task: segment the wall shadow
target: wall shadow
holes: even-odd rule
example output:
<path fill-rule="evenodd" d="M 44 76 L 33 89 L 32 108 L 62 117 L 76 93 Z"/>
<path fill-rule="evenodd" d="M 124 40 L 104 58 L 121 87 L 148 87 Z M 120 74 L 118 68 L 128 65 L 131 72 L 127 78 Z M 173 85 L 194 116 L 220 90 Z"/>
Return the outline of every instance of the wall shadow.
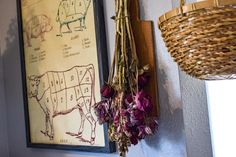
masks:
<path fill-rule="evenodd" d="M 177 108 L 173 110 L 168 97 L 169 96 L 164 86 L 166 81 L 167 77 L 164 70 L 160 69 L 158 69 L 158 75 L 159 95 L 160 111 L 159 124 L 159 128 L 158 132 L 153 136 L 155 137 L 149 137 L 145 140 L 147 144 L 151 147 L 155 147 L 156 148 L 160 146 L 161 144 L 161 140 L 163 139 L 171 141 L 174 143 L 177 143 L 183 140 L 184 134 L 184 128 L 183 109 L 181 108 Z"/>

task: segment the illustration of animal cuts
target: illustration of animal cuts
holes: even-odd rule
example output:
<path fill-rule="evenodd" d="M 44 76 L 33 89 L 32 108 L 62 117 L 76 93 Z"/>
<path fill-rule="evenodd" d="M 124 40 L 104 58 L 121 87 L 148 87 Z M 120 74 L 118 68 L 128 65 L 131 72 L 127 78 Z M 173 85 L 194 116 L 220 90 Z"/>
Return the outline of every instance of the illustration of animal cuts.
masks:
<path fill-rule="evenodd" d="M 69 24 L 79 21 L 79 26 L 76 27 L 80 29 L 75 30 L 77 31 L 81 31 L 84 29 L 86 29 L 86 25 L 85 22 L 88 10 L 91 3 L 91 0 L 62 0 L 59 5 L 57 15 L 56 21 L 60 24 L 60 31 L 58 36 L 62 36 L 62 27 L 65 26 L 63 25 L 67 26 L 68 31 L 63 33 L 72 33 L 72 31 Z"/>
<path fill-rule="evenodd" d="M 79 129 L 77 133 L 71 133 L 68 129 L 67 135 L 72 136 L 79 139 L 83 142 L 90 143 L 92 146 L 95 142 L 96 137 L 95 133 L 96 125 L 96 121 L 93 116 L 91 112 L 92 106 L 96 103 L 94 90 L 95 86 L 95 75 L 94 66 L 92 64 L 84 66 L 76 66 L 66 71 L 50 71 L 38 76 L 33 75 L 28 78 L 29 82 L 28 93 L 30 99 L 35 98 L 43 111 L 45 115 L 45 130 L 39 131 L 51 140 L 55 139 L 54 138 L 54 131 L 56 132 L 53 125 L 53 120 L 55 117 L 70 114 L 72 111 L 77 110 L 79 111 L 81 117 L 81 121 Z M 91 126 L 91 139 L 84 139 L 82 136 L 84 129 L 84 125 L 86 119 Z"/>
<path fill-rule="evenodd" d="M 45 41 L 45 33 L 50 32 L 53 28 L 50 22 L 50 18 L 45 15 L 36 15 L 38 16 L 34 16 L 28 20 L 24 29 L 25 34 L 26 32 L 27 46 L 30 47 L 32 46 L 31 41 L 32 39 L 36 39 L 40 37 L 41 38 L 41 42 Z"/>

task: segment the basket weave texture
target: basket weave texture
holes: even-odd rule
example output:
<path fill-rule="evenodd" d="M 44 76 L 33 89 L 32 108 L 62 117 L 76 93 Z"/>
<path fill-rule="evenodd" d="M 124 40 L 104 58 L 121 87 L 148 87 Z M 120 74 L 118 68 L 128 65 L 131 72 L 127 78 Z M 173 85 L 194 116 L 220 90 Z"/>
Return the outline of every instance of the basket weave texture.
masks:
<path fill-rule="evenodd" d="M 169 52 L 174 59 L 178 64 L 183 71 L 190 75 L 199 79 L 209 80 L 230 79 L 236 78 L 236 0 L 235 1 L 234 5 L 230 5 L 217 7 L 204 8 L 189 12 L 174 16 L 158 24 Z"/>

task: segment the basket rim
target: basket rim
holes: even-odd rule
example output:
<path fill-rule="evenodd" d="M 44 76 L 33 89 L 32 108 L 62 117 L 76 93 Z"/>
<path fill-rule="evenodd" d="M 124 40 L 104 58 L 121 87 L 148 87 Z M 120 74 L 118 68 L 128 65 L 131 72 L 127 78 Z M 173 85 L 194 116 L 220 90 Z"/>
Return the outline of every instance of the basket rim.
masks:
<path fill-rule="evenodd" d="M 159 25 L 163 22 L 173 17 L 177 16 L 181 14 L 206 8 L 215 7 L 231 5 L 236 5 L 236 0 L 206 0 L 204 1 L 198 2 L 190 4 L 185 5 L 181 7 L 175 8 L 170 11 L 166 12 L 166 13 L 159 17 L 158 25 Z"/>

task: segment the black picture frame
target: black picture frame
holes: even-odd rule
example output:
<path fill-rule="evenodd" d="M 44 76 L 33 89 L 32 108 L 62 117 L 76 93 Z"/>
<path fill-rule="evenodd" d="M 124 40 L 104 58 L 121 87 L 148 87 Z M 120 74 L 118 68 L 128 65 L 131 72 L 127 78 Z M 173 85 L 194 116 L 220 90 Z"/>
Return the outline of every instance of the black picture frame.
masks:
<path fill-rule="evenodd" d="M 116 147 L 115 143 L 110 141 L 108 137 L 108 126 L 104 124 L 105 138 L 105 147 L 89 146 L 75 146 L 71 145 L 53 144 L 47 144 L 33 143 L 31 142 L 29 116 L 28 101 L 26 70 L 25 58 L 24 49 L 24 41 L 22 19 L 22 15 L 21 0 L 16 0 L 17 2 L 17 14 L 18 22 L 19 40 L 20 48 L 21 64 L 22 76 L 23 92 L 24 106 L 26 133 L 26 137 L 27 147 L 32 148 L 41 148 L 52 149 L 67 150 L 82 151 L 89 152 L 93 152 L 112 153 L 116 151 Z M 96 27 L 97 52 L 99 67 L 99 74 L 100 84 L 103 85 L 104 83 L 108 78 L 108 61 L 107 50 L 105 30 L 105 25 L 103 9 L 103 1 L 99 0 L 91 0 L 93 1 L 94 11 L 94 19 Z"/>

